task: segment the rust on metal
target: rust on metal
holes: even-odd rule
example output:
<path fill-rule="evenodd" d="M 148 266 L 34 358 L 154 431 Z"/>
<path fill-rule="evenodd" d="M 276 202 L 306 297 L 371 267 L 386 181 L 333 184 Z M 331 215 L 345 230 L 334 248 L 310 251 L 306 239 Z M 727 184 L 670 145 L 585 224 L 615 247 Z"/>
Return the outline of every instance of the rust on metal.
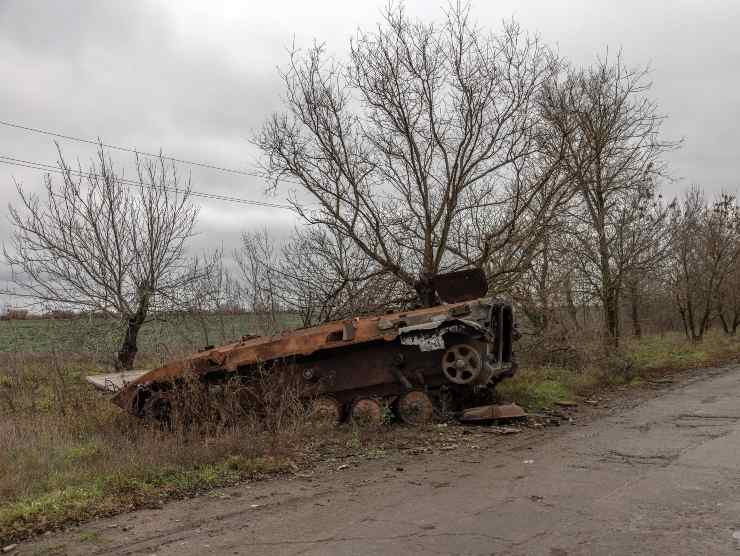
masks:
<path fill-rule="evenodd" d="M 369 398 L 361 398 L 352 403 L 351 414 L 351 420 L 355 423 L 365 425 L 380 425 L 383 420 L 383 410 L 381 404 L 377 399 Z"/>
<path fill-rule="evenodd" d="M 311 406 L 310 417 L 313 421 L 331 424 L 337 424 L 341 419 L 341 406 L 335 399 L 327 396 L 322 396 L 316 398 L 311 401 Z"/>
<path fill-rule="evenodd" d="M 514 333 L 512 308 L 510 303 L 485 296 L 485 277 L 480 270 L 432 278 L 439 298 L 457 300 L 432 307 L 375 316 L 356 317 L 269 336 L 244 335 L 240 341 L 204 350 L 182 359 L 169 362 L 126 383 L 113 399 L 116 404 L 137 415 L 145 415 L 153 411 L 161 413 L 167 402 L 168 394 L 187 374 L 210 386 L 234 378 L 248 383 L 266 369 L 287 373 L 286 377 L 302 381 L 311 399 L 326 397 L 327 401 L 318 404 L 331 414 L 347 415 L 351 418 L 356 407 L 372 412 L 381 399 L 387 407 L 395 407 L 401 421 L 413 420 L 405 410 L 415 404 L 425 420 L 435 402 L 446 396 L 459 405 L 468 403 L 482 393 L 489 396 L 496 383 L 514 373 L 512 346 Z M 411 395 L 415 390 L 426 396 Z"/>
<path fill-rule="evenodd" d="M 512 403 L 511 404 L 489 405 L 465 409 L 460 417 L 460 421 L 467 422 L 486 421 L 526 417 L 527 415 L 521 407 Z"/>
<path fill-rule="evenodd" d="M 397 409 L 399 418 L 405 423 L 411 425 L 418 425 L 428 423 L 432 421 L 434 410 L 433 401 L 427 393 L 419 390 L 412 390 L 401 395 L 397 402 Z"/>
<path fill-rule="evenodd" d="M 466 270 L 438 275 L 432 278 L 432 284 L 438 295 L 441 300 L 448 303 L 453 303 L 469 299 L 484 297 L 488 289 L 488 283 L 484 272 L 480 269 Z"/>

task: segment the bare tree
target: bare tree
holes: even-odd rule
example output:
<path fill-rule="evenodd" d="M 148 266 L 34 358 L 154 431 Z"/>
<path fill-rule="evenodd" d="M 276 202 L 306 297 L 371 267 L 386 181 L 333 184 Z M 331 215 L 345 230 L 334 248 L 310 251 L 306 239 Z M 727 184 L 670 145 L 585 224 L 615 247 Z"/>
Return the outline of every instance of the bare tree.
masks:
<path fill-rule="evenodd" d="M 255 316 L 258 320 L 258 324 L 263 332 L 275 332 L 280 328 L 279 317 L 280 307 L 277 295 L 280 257 L 278 245 L 266 230 L 242 233 L 242 244 L 240 249 L 234 252 L 234 256 L 239 268 L 239 281 L 242 297 L 247 307 Z"/>
<path fill-rule="evenodd" d="M 732 330 L 727 320 L 729 316 L 726 295 L 737 288 L 737 283 L 731 282 L 733 272 L 740 258 L 740 211 L 733 196 L 723 194 L 709 206 L 701 189 L 693 188 L 673 210 L 671 222 L 673 231 L 672 256 L 670 275 L 675 300 L 682 319 L 687 337 L 696 342 L 701 341 L 709 327 L 716 309 L 721 316 L 728 332 Z"/>
<path fill-rule="evenodd" d="M 265 155 L 267 172 L 276 182 L 285 176 L 295 179 L 317 202 L 319 209 L 309 210 L 296 206 L 308 223 L 323 225 L 339 237 L 348 238 L 380 271 L 392 274 L 408 287 L 416 287 L 423 305 L 435 302 L 429 288 L 423 287 L 430 275 L 467 266 L 484 266 L 496 259 L 495 279 L 522 271 L 530 254 L 529 243 L 540 240 L 533 231 L 548 214 L 550 203 L 540 193 L 547 187 L 554 195 L 565 181 L 560 176 L 562 138 L 552 142 L 551 130 L 543 123 L 537 98 L 545 83 L 559 69 L 559 60 L 546 46 L 511 22 L 497 36 L 484 32 L 471 22 L 468 7 L 453 4 L 441 25 L 410 21 L 402 7 L 388 7 L 383 21 L 374 32 L 359 32 L 350 49 L 349 61 L 345 65 L 328 58 L 320 44 L 303 53 L 294 52 L 284 76 L 286 113 L 272 116 L 255 140 Z M 540 194 L 539 218 L 532 212 L 532 202 Z"/>
<path fill-rule="evenodd" d="M 554 323 L 559 322 L 563 308 L 568 306 L 572 270 L 566 246 L 564 228 L 553 226 L 545 235 L 536 253 L 531 257 L 527 268 L 510 289 L 511 296 L 517 303 L 532 328 L 532 333 L 538 336 L 544 336 Z"/>
<path fill-rule="evenodd" d="M 619 54 L 613 62 L 607 57 L 598 61 L 595 66 L 571 71 L 563 81 L 552 81 L 545 96 L 551 107 L 549 118 L 553 126 L 561 132 L 567 146 L 566 164 L 577 193 L 568 228 L 574 239 L 574 257 L 584 278 L 590 282 L 603 307 L 606 338 L 615 345 L 620 335 L 620 299 L 626 278 L 642 273 L 665 251 L 654 243 L 665 220 L 665 210 L 656 191 L 656 182 L 666 171 L 661 155 L 678 144 L 661 139 L 660 130 L 664 117 L 657 112 L 657 105 L 645 95 L 650 88 L 647 70 L 627 69 Z"/>
<path fill-rule="evenodd" d="M 251 306 L 257 312 L 274 315 L 273 320 L 277 319 L 277 311 L 286 310 L 300 314 L 302 326 L 306 326 L 364 313 L 371 313 L 392 306 L 404 306 L 413 300 L 413 293 L 391 273 L 385 271 L 358 249 L 350 239 L 336 235 L 334 230 L 316 226 L 298 227 L 283 245 L 273 242 L 266 231 L 244 234 L 242 249 L 235 255 L 242 272 L 242 282 Z"/>
<path fill-rule="evenodd" d="M 194 274 L 192 279 L 185 283 L 176 301 L 178 305 L 174 307 L 174 314 L 166 318 L 173 326 L 185 331 L 186 327 L 183 322 L 184 318 L 198 324 L 201 333 L 202 345 L 212 345 L 217 339 L 222 343 L 238 339 L 240 334 L 233 328 L 227 328 L 226 316 L 235 312 L 241 312 L 242 292 L 239 284 L 234 278 L 223 257 L 223 249 L 218 249 L 212 253 L 203 256 L 200 261 L 202 270 Z"/>
<path fill-rule="evenodd" d="M 138 336 L 151 311 L 165 307 L 184 286 L 198 275 L 199 268 L 185 257 L 185 244 L 192 235 L 198 211 L 190 201 L 189 184 L 181 190 L 174 167 L 168 166 L 163 159 L 143 161 L 137 158 L 136 180 L 127 180 L 118 174 L 100 146 L 97 158 L 87 171 L 71 169 L 59 150 L 59 165 L 62 175 L 61 183 L 56 183 L 48 173 L 45 178 L 46 194 L 43 198 L 25 191 L 18 185 L 19 205 L 9 207 L 14 236 L 4 248 L 5 257 L 13 271 L 12 279 L 18 287 L 16 294 L 47 305 L 102 312 L 121 320 L 123 327 L 123 337 L 117 355 L 117 365 L 123 368 L 132 368 L 138 349 Z"/>
<path fill-rule="evenodd" d="M 733 336 L 737 334 L 737 331 L 740 326 L 740 256 L 731 264 L 727 277 L 723 281 L 719 289 L 718 295 L 717 312 L 725 334 Z"/>
<path fill-rule="evenodd" d="M 707 248 L 706 252 L 715 260 L 718 273 L 718 280 L 716 296 L 716 310 L 724 331 L 727 335 L 734 335 L 740 325 L 740 209 L 735 195 L 724 193 L 712 204 L 711 211 L 707 216 L 707 231 L 706 240 Z"/>

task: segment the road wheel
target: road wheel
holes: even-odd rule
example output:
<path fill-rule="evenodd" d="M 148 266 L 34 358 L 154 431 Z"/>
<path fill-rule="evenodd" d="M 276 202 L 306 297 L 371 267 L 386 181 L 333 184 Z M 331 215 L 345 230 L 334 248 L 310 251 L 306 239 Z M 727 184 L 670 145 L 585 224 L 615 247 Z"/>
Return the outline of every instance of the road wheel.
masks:
<path fill-rule="evenodd" d="M 442 358 L 442 369 L 445 376 L 449 381 L 455 384 L 465 385 L 475 383 L 480 376 L 483 368 L 483 363 L 482 358 L 479 352 L 475 347 L 468 344 L 457 344 L 446 350 Z"/>
<path fill-rule="evenodd" d="M 383 412 L 382 407 L 379 401 L 372 398 L 359 398 L 352 405 L 350 416 L 353 423 L 363 426 L 378 426 L 382 424 L 383 416 Z"/>
<path fill-rule="evenodd" d="M 341 408 L 339 403 L 333 398 L 326 396 L 323 397 L 319 397 L 311 401 L 309 413 L 309 419 L 313 422 L 320 424 L 330 424 L 335 425 L 341 420 Z"/>
<path fill-rule="evenodd" d="M 396 408 L 397 415 L 402 422 L 411 425 L 419 425 L 428 423 L 432 420 L 434 411 L 433 403 L 431 399 L 425 392 L 418 390 L 412 390 L 401 395 L 397 401 Z"/>

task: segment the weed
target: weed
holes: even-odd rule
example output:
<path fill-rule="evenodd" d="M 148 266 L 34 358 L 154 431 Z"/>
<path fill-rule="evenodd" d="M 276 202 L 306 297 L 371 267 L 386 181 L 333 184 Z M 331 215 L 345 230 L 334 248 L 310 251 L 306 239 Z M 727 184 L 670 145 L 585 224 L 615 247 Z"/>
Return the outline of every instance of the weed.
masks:
<path fill-rule="evenodd" d="M 381 404 L 381 423 L 386 426 L 391 425 L 396 419 L 395 415 L 392 409 L 389 404 L 384 401 Z"/>
<path fill-rule="evenodd" d="M 226 384 L 207 405 L 203 399 L 195 399 L 188 407 L 190 415 L 167 428 L 124 414 L 105 397 L 84 383 L 82 378 L 89 364 L 83 358 L 35 355 L 26 357 L 11 354 L 0 362 L 0 372 L 7 395 L 0 398 L 0 544 L 71 521 L 80 522 L 98 516 L 158 503 L 165 497 L 177 497 L 288 470 L 301 447 L 299 438 L 310 439 L 314 432 L 305 424 L 305 409 L 297 392 L 268 374 L 261 377 L 258 386 L 279 392 L 263 402 L 259 410 L 271 418 L 265 419 L 243 409 L 239 410 L 237 385 Z"/>
<path fill-rule="evenodd" d="M 511 380 L 503 382 L 498 386 L 497 391 L 501 398 L 514 401 L 531 411 L 538 411 L 552 406 L 557 402 L 572 398 L 574 391 L 582 388 L 593 380 L 592 376 L 584 373 L 580 373 L 567 369 L 555 367 L 537 367 L 523 369 Z"/>
<path fill-rule="evenodd" d="M 79 535 L 79 542 L 91 542 L 96 543 L 101 541 L 99 533 L 95 532 L 84 532 Z"/>
<path fill-rule="evenodd" d="M 294 469 L 295 465 L 327 453 L 341 457 L 348 455 L 382 458 L 394 443 L 405 446 L 418 440 L 423 429 L 385 426 L 367 429 L 354 425 L 327 428 L 308 423 L 300 389 L 281 373 L 263 373 L 251 384 L 229 383 L 206 392 L 197 382 L 184 390 L 169 429 L 129 416 L 111 404 L 108 399 L 85 384 L 82 377 L 95 371 L 100 361 L 94 353 L 73 354 L 49 350 L 45 353 L 0 353 L 0 544 L 51 528 L 140 507 L 157 506 L 161 501 Z M 712 333 L 699 345 L 689 343 L 676 333 L 625 342 L 624 352 L 615 358 L 580 355 L 575 359 L 568 359 L 575 353 L 588 354 L 589 348 L 585 340 L 556 366 L 551 355 L 545 358 L 527 354 L 517 376 L 498 385 L 500 398 L 518 402 L 533 412 L 612 384 L 638 385 L 645 377 L 663 370 L 711 365 L 734 358 L 740 353 L 740 339 Z M 258 397 L 259 403 L 246 406 L 241 401 L 255 392 L 267 393 Z M 387 408 L 382 416 L 385 425 L 391 421 Z"/>
<path fill-rule="evenodd" d="M 355 450 L 361 448 L 361 443 L 359 427 L 352 425 L 351 434 L 350 438 L 347 441 L 347 447 Z"/>
<path fill-rule="evenodd" d="M 365 456 L 369 459 L 383 459 L 386 455 L 386 449 L 379 447 L 371 447 L 366 451 Z"/>

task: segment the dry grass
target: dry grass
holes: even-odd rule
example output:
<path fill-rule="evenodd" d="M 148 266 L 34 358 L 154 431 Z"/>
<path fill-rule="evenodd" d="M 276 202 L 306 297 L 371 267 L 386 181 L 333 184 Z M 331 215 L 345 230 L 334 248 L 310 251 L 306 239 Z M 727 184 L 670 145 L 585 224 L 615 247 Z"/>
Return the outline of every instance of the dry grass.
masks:
<path fill-rule="evenodd" d="M 193 383 L 175 400 L 173 416 L 167 427 L 130 416 L 109 402 L 108 398 L 84 383 L 83 377 L 96 369 L 85 357 L 6 354 L 0 361 L 0 545 L 67 524 L 138 508 L 159 506 L 163 501 L 270 475 L 291 472 L 322 460 L 382 457 L 386 450 L 427 441 L 420 429 L 378 427 L 365 430 L 348 424 L 340 427 L 312 422 L 301 399 L 300 386 L 283 381 L 281 373 L 265 374 L 248 389 L 234 382 L 206 395 L 200 385 Z M 246 396 L 252 401 L 247 406 L 233 402 Z M 255 401 L 254 388 L 264 393 Z"/>
<path fill-rule="evenodd" d="M 233 401 L 243 396 L 240 385 L 229 385 L 218 394 L 204 398 L 197 386 L 178 404 L 172 430 L 128 416 L 83 382 L 83 377 L 95 370 L 95 361 L 88 356 L 3 354 L 0 360 L 0 544 L 69 523 L 140 507 L 160 505 L 164 500 L 267 475 L 289 471 L 327 458 L 382 457 L 386 450 L 427 442 L 438 434 L 432 427 L 429 431 L 399 427 L 364 430 L 349 426 L 330 428 L 309 422 L 296 385 L 275 382 L 271 375 L 265 375 L 258 387 L 266 393 L 248 410 Z M 740 340 L 713 333 L 701 345 L 688 344 L 680 334 L 668 334 L 627 342 L 620 355 L 605 357 L 586 339 L 580 338 L 578 346 L 545 351 L 524 348 L 522 368 L 516 377 L 499 385 L 501 397 L 518 402 L 532 411 L 612 385 L 638 383 L 643 377 L 670 369 L 709 366 L 735 359 L 740 353 Z"/>
<path fill-rule="evenodd" d="M 303 417 L 304 412 L 295 392 L 286 387 L 273 389 L 281 393 L 265 400 L 261 410 L 271 417 L 259 419 L 251 412 L 237 411 L 234 404 L 206 406 L 197 399 L 186 408 L 180 406 L 179 421 L 165 431 L 159 423 L 148 423 L 123 413 L 103 396 L 82 382 L 82 377 L 89 369 L 78 359 L 8 356 L 0 365 L 0 541 L 7 541 L 71 521 L 82 521 L 95 516 L 158 503 L 163 499 L 290 469 L 300 454 L 301 440 L 321 432 Z M 217 411 L 219 419 L 195 419 L 193 412 Z M 232 399 L 229 392 L 224 392 L 225 399 Z"/>

